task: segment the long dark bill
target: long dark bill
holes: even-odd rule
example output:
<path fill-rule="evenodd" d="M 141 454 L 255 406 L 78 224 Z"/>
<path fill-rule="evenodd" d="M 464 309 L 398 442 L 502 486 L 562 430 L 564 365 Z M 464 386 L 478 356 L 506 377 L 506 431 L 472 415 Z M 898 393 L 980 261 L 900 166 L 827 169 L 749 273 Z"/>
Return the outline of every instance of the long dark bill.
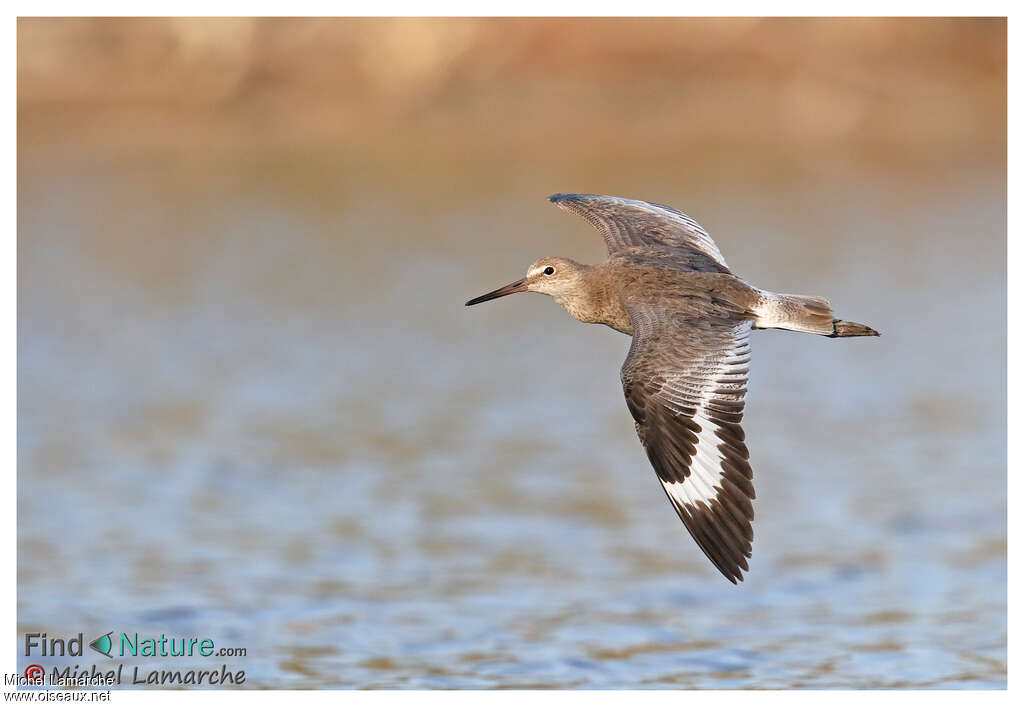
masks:
<path fill-rule="evenodd" d="M 484 302 L 515 293 L 522 292 L 527 290 L 527 283 L 525 278 L 524 278 L 493 291 L 467 301 L 464 305 L 469 306 Z"/>

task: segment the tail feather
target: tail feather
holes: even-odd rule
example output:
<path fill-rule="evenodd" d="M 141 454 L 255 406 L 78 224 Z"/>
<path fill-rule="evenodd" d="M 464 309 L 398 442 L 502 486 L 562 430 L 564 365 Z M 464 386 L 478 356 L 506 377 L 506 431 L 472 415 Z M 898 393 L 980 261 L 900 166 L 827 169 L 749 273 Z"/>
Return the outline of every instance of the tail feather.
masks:
<path fill-rule="evenodd" d="M 840 337 L 879 336 L 877 331 L 863 324 L 835 319 L 833 323 L 834 332 L 828 336 L 833 338 Z"/>
<path fill-rule="evenodd" d="M 776 328 L 831 337 L 879 336 L 878 332 L 868 326 L 835 318 L 830 304 L 827 299 L 819 297 L 787 294 L 779 294 L 764 292 L 755 310 L 756 318 L 754 324 L 756 328 Z"/>

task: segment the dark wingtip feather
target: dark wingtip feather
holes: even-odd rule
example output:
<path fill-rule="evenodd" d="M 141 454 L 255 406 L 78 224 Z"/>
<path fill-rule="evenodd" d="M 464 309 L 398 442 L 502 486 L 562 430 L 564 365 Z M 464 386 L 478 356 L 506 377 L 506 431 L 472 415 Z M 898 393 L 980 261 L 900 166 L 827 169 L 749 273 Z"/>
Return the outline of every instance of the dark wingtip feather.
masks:
<path fill-rule="evenodd" d="M 734 584 L 744 579 L 742 572 L 750 570 L 747 561 L 751 554 L 750 543 L 730 536 L 723 524 L 724 519 L 719 513 L 728 511 L 720 506 L 717 514 L 711 507 L 703 505 L 699 508 L 673 503 L 672 504 L 692 537 L 705 555 L 724 577 Z"/>
<path fill-rule="evenodd" d="M 557 193 L 549 196 L 548 200 L 552 203 L 556 204 L 578 202 L 584 201 L 590 198 L 594 198 L 595 195 L 576 193 Z"/>

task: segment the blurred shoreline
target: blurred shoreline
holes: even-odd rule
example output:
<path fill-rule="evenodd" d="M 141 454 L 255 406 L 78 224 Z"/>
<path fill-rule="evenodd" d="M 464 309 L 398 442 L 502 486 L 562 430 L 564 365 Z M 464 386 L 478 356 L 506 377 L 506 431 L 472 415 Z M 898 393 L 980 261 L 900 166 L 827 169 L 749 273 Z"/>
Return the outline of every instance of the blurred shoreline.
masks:
<path fill-rule="evenodd" d="M 23 152 L 101 148 L 111 157 L 145 148 L 172 152 L 183 149 L 216 154 L 250 149 L 255 139 L 268 150 L 368 150 L 386 159 L 418 152 L 469 160 L 564 159 L 644 159 L 716 152 L 734 160 L 753 150 L 785 169 L 785 161 L 834 158 L 858 167 L 924 168 L 949 157 L 975 164 L 1006 163 L 1006 24 L 1004 19 L 400 19 L 73 19 L 23 18 L 18 21 L 18 146 Z"/>

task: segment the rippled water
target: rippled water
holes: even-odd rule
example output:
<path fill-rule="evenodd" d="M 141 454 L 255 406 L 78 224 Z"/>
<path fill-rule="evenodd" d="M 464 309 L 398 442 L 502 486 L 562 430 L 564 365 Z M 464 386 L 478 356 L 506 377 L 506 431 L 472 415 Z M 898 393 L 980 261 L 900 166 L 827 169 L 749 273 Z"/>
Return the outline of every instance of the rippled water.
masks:
<path fill-rule="evenodd" d="M 983 169 L 950 175 L 796 178 L 773 185 L 719 175 L 708 184 L 632 174 L 546 185 L 520 177 L 495 183 L 482 174 L 391 173 L 330 156 L 286 155 L 273 164 L 218 162 L 209 169 L 156 156 L 124 161 L 49 156 L 22 160 L 19 177 L 18 629 L 57 635 L 114 631 L 211 636 L 220 646 L 246 646 L 247 657 L 227 659 L 254 687 L 699 687 L 1006 687 L 1005 181 Z M 756 333 L 746 426 L 758 492 L 754 553 L 748 579 L 734 588 L 711 568 L 668 506 L 635 436 L 617 379 L 629 340 L 609 329 L 576 324 L 549 299 L 525 294 L 467 310 L 465 299 L 517 278 L 541 254 L 600 260 L 601 241 L 587 226 L 543 202 L 548 191 L 604 191 L 668 202 L 688 211 L 710 229 L 735 271 L 764 288 L 829 296 L 839 315 L 877 327 L 881 339 L 843 341 L 771 331 Z"/>

